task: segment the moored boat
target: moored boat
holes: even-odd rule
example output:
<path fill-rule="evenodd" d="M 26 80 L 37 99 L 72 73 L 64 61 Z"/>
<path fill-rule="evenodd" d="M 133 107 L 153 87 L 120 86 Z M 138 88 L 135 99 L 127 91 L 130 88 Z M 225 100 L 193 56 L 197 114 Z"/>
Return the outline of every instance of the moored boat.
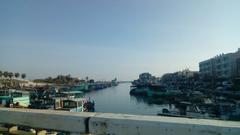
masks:
<path fill-rule="evenodd" d="M 190 103 L 186 102 L 182 102 L 181 104 L 180 102 L 180 106 L 182 107 L 176 108 L 173 110 L 169 110 L 165 108 L 159 113 L 156 115 L 164 116 L 179 117 L 196 118 L 209 119 L 210 117 L 208 113 L 206 113 L 200 109 L 197 105 L 194 105 Z"/>
<path fill-rule="evenodd" d="M 73 112 L 93 112 L 95 111 L 94 106 L 94 101 L 90 102 L 92 101 L 85 99 L 87 98 L 73 98 L 71 99 L 63 98 L 59 100 L 61 101 L 59 102 L 58 103 L 58 108 L 55 109 L 58 110 L 63 110 Z"/>
<path fill-rule="evenodd" d="M 18 90 L 14 89 L 10 89 L 8 90 L 1 90 L 0 93 L 0 103 L 2 106 L 13 107 L 28 107 L 30 105 L 30 101 L 29 92 L 25 91 Z"/>

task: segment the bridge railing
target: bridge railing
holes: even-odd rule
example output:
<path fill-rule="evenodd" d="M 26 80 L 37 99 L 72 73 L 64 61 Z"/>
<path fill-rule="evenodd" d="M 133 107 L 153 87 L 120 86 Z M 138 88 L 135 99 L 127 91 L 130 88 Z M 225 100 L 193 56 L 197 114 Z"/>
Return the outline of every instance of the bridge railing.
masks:
<path fill-rule="evenodd" d="M 99 113 L 79 113 L 62 111 L 46 110 L 17 109 L 9 108 L 0 108 L 0 124 L 9 124 L 19 126 L 23 126 L 30 127 L 34 129 L 41 129 L 59 131 L 71 134 L 83 134 L 106 135 L 240 135 L 240 122 L 213 120 L 200 119 L 178 118 L 171 117 L 153 116 L 129 115 L 121 114 Z"/>

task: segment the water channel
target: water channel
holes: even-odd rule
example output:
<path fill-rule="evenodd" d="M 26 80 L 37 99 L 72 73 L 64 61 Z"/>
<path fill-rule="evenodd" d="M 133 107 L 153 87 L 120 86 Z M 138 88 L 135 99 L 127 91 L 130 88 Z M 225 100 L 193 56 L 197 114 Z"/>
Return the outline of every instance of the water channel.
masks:
<path fill-rule="evenodd" d="M 149 104 L 146 100 L 146 99 L 138 97 L 130 96 L 129 92 L 130 90 L 130 83 L 122 83 L 115 87 L 108 88 L 96 91 L 92 91 L 88 93 L 85 94 L 85 97 L 95 101 L 95 111 L 97 112 L 116 113 L 130 114 L 147 115 L 155 115 L 159 112 L 164 108 L 169 108 L 173 106 L 171 105 L 163 105 Z"/>

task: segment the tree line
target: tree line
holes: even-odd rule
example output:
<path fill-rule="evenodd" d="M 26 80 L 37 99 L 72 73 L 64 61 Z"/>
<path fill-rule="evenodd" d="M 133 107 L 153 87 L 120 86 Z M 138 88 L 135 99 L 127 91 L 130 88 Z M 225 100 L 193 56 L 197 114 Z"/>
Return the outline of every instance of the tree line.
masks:
<path fill-rule="evenodd" d="M 17 72 L 16 73 L 5 71 L 0 71 L 0 78 L 4 77 L 5 78 L 11 78 L 15 77 L 16 78 L 20 78 L 25 79 L 26 78 L 26 74 L 25 73 L 21 73 L 21 74 Z"/>
<path fill-rule="evenodd" d="M 88 77 L 86 77 L 84 81 L 84 79 L 80 79 L 75 77 L 73 77 L 69 74 L 70 75 L 59 75 L 53 78 L 54 77 L 50 77 L 43 79 L 37 79 L 33 80 L 34 82 L 39 83 L 48 83 L 63 84 L 72 84 L 83 83 L 87 82 L 92 83 L 94 83 L 94 80 L 92 79 L 88 80 L 90 79 Z"/>

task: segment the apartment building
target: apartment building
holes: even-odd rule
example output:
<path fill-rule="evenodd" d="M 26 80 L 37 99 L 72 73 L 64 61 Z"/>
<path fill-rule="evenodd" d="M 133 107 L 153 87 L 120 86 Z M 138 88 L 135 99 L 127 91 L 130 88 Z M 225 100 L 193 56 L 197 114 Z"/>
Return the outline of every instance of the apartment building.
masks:
<path fill-rule="evenodd" d="M 221 54 L 207 60 L 203 61 L 199 63 L 199 70 L 200 74 L 204 76 L 209 76 L 218 79 L 226 79 L 238 77 L 240 76 L 240 66 L 239 62 L 240 56 L 240 47 L 237 52 L 225 54 Z"/>

